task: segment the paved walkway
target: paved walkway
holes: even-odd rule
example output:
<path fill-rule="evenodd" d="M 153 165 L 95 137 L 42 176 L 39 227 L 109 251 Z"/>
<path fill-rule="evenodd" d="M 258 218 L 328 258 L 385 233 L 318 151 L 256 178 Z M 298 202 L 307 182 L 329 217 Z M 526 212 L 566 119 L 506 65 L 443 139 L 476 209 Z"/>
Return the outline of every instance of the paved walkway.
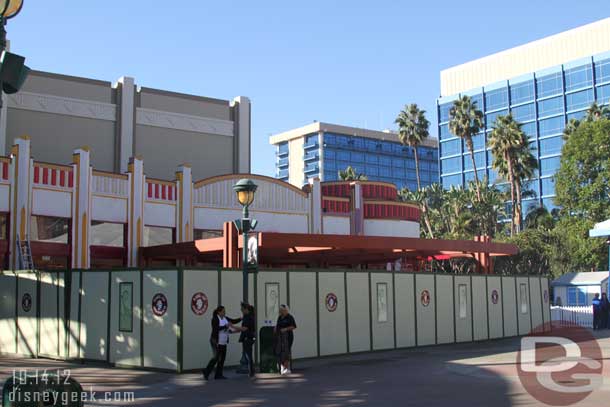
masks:
<path fill-rule="evenodd" d="M 46 360 L 0 358 L 0 380 L 4 380 L 12 374 L 13 369 L 70 369 L 72 374 L 83 386 L 86 391 L 96 391 L 96 401 L 86 404 L 92 406 L 114 405 L 163 406 L 225 406 L 230 407 L 253 406 L 321 406 L 330 407 L 353 406 L 490 406 L 494 407 L 513 406 L 536 406 L 541 405 L 526 392 L 519 382 L 515 363 L 519 339 L 508 339 L 474 344 L 463 344 L 373 353 L 296 362 L 294 373 L 287 377 L 271 375 L 259 375 L 253 380 L 234 373 L 230 368 L 227 374 L 230 380 L 204 382 L 199 374 L 180 375 L 122 369 L 110 369 L 102 366 L 78 365 Z M 592 406 L 606 405 L 610 398 L 610 377 L 605 376 L 603 386 L 577 405 Z M 127 403 L 123 401 L 107 402 L 102 400 L 104 391 L 135 393 L 135 401 Z M 604 373 L 610 366 L 607 359 L 610 354 L 610 335 L 597 335 L 604 355 Z"/>

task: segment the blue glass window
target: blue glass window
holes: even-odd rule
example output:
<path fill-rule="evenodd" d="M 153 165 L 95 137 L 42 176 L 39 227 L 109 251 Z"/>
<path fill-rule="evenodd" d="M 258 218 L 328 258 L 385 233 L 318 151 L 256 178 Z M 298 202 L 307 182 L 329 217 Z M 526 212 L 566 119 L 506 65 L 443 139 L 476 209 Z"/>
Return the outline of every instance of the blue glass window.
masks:
<path fill-rule="evenodd" d="M 439 105 L 439 120 L 441 123 L 444 122 L 448 122 L 450 119 L 449 112 L 453 105 L 453 102 L 449 103 L 445 104 Z"/>
<path fill-rule="evenodd" d="M 552 74 L 541 77 L 536 79 L 537 94 L 538 98 L 540 98 L 557 94 L 562 93 L 562 76 L 561 72 Z"/>
<path fill-rule="evenodd" d="M 452 140 L 445 142 L 440 143 L 441 155 L 444 156 L 452 155 L 457 154 L 461 154 L 462 150 L 461 145 L 461 140 L 459 139 L 455 139 L 457 140 Z"/>
<path fill-rule="evenodd" d="M 337 159 L 339 160 L 346 161 L 350 161 L 351 159 L 349 151 L 348 151 L 341 150 L 337 151 Z"/>
<path fill-rule="evenodd" d="M 539 120 L 539 136 L 541 137 L 549 135 L 557 134 L 561 134 L 563 131 L 565 126 L 564 117 L 559 115 L 558 117 L 548 118 L 550 119 Z"/>
<path fill-rule="evenodd" d="M 479 169 L 485 166 L 485 152 L 479 152 L 474 154 L 476 165 L 478 170 Z M 472 164 L 472 159 L 470 154 L 464 154 L 463 157 L 464 166 L 464 170 L 471 170 L 473 169 Z"/>
<path fill-rule="evenodd" d="M 610 59 L 606 59 L 606 60 L 595 62 L 595 73 L 596 83 L 602 83 L 610 81 Z"/>
<path fill-rule="evenodd" d="M 404 166 L 404 160 L 399 158 L 394 158 L 393 160 L 392 158 L 392 163 L 393 167 L 399 168 L 403 168 Z"/>
<path fill-rule="evenodd" d="M 352 152 L 351 155 L 351 160 L 354 162 L 363 162 L 364 160 L 364 153 L 356 152 Z"/>
<path fill-rule="evenodd" d="M 324 151 L 323 156 L 324 154 L 324 159 L 335 159 L 336 157 L 336 152 L 335 150 L 326 148 Z"/>
<path fill-rule="evenodd" d="M 353 140 L 353 147 L 361 150 L 365 148 L 365 141 L 363 138 L 359 137 L 354 137 Z"/>
<path fill-rule="evenodd" d="M 441 160 L 441 170 L 443 174 L 457 172 L 461 171 L 461 157 L 452 157 L 454 158 L 445 159 Z"/>
<path fill-rule="evenodd" d="M 389 167 L 385 167 L 381 166 L 383 167 L 379 167 L 379 175 L 383 177 L 390 177 L 391 175 L 391 171 Z"/>
<path fill-rule="evenodd" d="M 484 133 L 480 133 L 472 137 L 474 150 L 478 150 L 486 148 L 485 147 L 485 135 Z M 465 150 L 467 150 L 467 148 L 465 145 Z"/>
<path fill-rule="evenodd" d="M 378 162 L 378 156 L 374 154 L 366 154 L 365 159 L 366 163 L 373 164 L 377 164 Z"/>
<path fill-rule="evenodd" d="M 508 114 L 508 110 L 502 110 L 492 113 L 486 114 L 486 121 L 487 127 L 489 130 L 493 126 L 495 121 L 498 116 L 505 116 Z"/>
<path fill-rule="evenodd" d="M 468 183 L 470 181 L 474 181 L 474 171 L 464 172 L 464 177 L 465 183 Z M 484 178 L 486 174 L 486 170 L 481 170 L 477 169 L 477 171 L 478 177 L 480 181 Z"/>
<path fill-rule="evenodd" d="M 534 80 L 529 81 L 512 85 L 510 87 L 511 105 L 527 102 L 534 99 Z"/>
<path fill-rule="evenodd" d="M 455 135 L 454 135 L 450 132 L 448 124 L 444 124 L 439 126 L 439 136 L 440 140 L 443 140 L 449 138 L 455 137 Z"/>
<path fill-rule="evenodd" d="M 444 176 L 442 178 L 442 185 L 443 187 L 448 189 L 450 186 L 455 185 L 457 186 L 462 185 L 462 178 L 461 174 L 456 174 L 458 175 Z"/>
<path fill-rule="evenodd" d="M 540 101 L 539 100 L 538 104 L 539 117 L 548 116 L 563 113 L 563 97 L 562 96 Z"/>
<path fill-rule="evenodd" d="M 380 156 L 379 159 L 379 164 L 385 166 L 391 166 L 391 158 L 387 156 Z"/>
<path fill-rule="evenodd" d="M 568 114 L 567 116 L 567 120 L 568 122 L 572 119 L 580 120 L 584 118 L 586 115 L 586 110 L 582 110 L 582 111 L 573 112 Z"/>
<path fill-rule="evenodd" d="M 327 145 L 331 146 L 332 145 L 336 145 L 337 141 L 336 142 L 336 137 L 334 134 L 328 133 L 324 133 L 324 144 Z"/>
<path fill-rule="evenodd" d="M 606 85 L 597 87 L 597 99 L 600 104 L 606 104 L 610 103 L 610 84 Z"/>
<path fill-rule="evenodd" d="M 537 129 L 536 122 L 532 122 L 524 124 L 521 127 L 522 131 L 529 137 L 527 138 L 532 138 L 536 137 Z"/>
<path fill-rule="evenodd" d="M 593 89 L 587 89 L 579 92 L 568 94 L 566 96 L 567 111 L 577 110 L 583 108 L 587 108 L 593 103 L 594 99 Z"/>
<path fill-rule="evenodd" d="M 540 156 L 551 155 L 556 154 L 560 154 L 563 144 L 563 137 L 551 137 L 553 138 L 541 139 L 540 142 Z"/>
<path fill-rule="evenodd" d="M 476 95 L 470 96 L 473 104 L 478 110 L 483 110 L 483 96 L 482 94 L 478 94 Z"/>
<path fill-rule="evenodd" d="M 511 108 L 511 112 L 515 120 L 519 122 L 524 122 L 536 119 L 536 112 L 534 102 L 529 104 L 523 105 L 516 107 Z"/>
<path fill-rule="evenodd" d="M 325 161 L 324 164 L 324 169 L 327 170 L 337 170 L 337 162 L 333 161 Z M 343 169 L 342 167 L 341 169 Z"/>
<path fill-rule="evenodd" d="M 566 92 L 572 90 L 578 89 L 592 85 L 593 75 L 592 68 L 590 64 L 565 70 L 565 82 Z"/>
<path fill-rule="evenodd" d="M 487 111 L 498 110 L 496 109 L 506 108 L 508 104 L 508 92 L 507 88 L 501 88 L 496 90 L 485 92 L 485 110 Z"/>
<path fill-rule="evenodd" d="M 277 154 L 280 155 L 285 155 L 289 153 L 289 151 L 288 142 L 283 142 L 277 145 Z"/>
<path fill-rule="evenodd" d="M 375 166 L 366 166 L 366 168 L 364 172 L 367 176 L 375 177 L 379 175 L 378 171 L 379 167 Z"/>
<path fill-rule="evenodd" d="M 333 181 L 338 180 L 338 175 L 337 171 L 324 171 L 324 181 Z"/>
<path fill-rule="evenodd" d="M 545 175 L 554 175 L 557 170 L 559 169 L 560 165 L 560 157 L 553 157 L 551 158 L 541 159 L 540 162 L 540 174 L 544 176 Z"/>
<path fill-rule="evenodd" d="M 542 194 L 543 196 L 554 195 L 555 193 L 555 184 L 553 176 L 548 178 L 542 178 L 541 180 L 542 190 Z"/>

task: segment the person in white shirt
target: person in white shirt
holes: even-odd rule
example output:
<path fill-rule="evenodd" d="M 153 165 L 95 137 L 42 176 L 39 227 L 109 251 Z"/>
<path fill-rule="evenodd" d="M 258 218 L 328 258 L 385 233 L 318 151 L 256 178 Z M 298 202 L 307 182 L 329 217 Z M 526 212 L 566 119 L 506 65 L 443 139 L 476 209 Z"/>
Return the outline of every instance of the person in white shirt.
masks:
<path fill-rule="evenodd" d="M 213 356 L 206 367 L 203 370 L 204 379 L 207 381 L 212 371 L 215 367 L 215 379 L 219 380 L 226 379 L 223 373 L 224 364 L 226 356 L 227 346 L 231 331 L 240 330 L 233 328 L 233 324 L 241 322 L 241 318 L 237 319 L 226 317 L 226 312 L 224 306 L 220 305 L 214 310 L 211 323 L 212 327 L 212 332 L 210 341 L 213 351 Z"/>

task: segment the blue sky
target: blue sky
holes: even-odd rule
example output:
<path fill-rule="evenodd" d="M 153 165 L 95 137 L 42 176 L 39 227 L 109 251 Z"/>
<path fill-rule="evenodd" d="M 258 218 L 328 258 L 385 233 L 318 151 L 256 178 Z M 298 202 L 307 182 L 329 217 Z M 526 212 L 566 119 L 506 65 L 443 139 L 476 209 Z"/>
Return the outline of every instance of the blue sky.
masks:
<path fill-rule="evenodd" d="M 180 1 L 106 0 L 25 0 L 23 12 L 8 23 L 7 30 L 13 51 L 26 56 L 30 68 L 112 81 L 121 76 L 134 76 L 139 85 L 226 99 L 242 94 L 252 99 L 253 172 L 274 175 L 274 151 L 268 142 L 268 136 L 315 120 L 376 129 L 393 128 L 393 119 L 404 104 L 414 102 L 427 109 L 430 121 L 435 122 L 434 105 L 439 95 L 439 70 L 606 17 L 609 11 L 607 0 L 555 1 L 415 1 L 324 1 L 290 2 L 282 1 L 184 0 Z"/>

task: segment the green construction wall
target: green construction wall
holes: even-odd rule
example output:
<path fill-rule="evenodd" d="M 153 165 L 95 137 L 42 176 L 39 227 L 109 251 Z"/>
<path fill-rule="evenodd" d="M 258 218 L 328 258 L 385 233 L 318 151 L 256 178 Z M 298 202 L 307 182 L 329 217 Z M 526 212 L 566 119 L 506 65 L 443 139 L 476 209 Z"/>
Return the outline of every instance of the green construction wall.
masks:
<path fill-rule="evenodd" d="M 213 309 L 220 304 L 226 306 L 228 317 L 239 318 L 242 295 L 242 272 L 238 270 L 197 269 L 139 270 L 0 273 L 0 353 L 26 356 L 99 361 L 121 366 L 150 368 L 168 371 L 192 371 L 201 369 L 213 354 L 209 342 Z M 271 269 L 249 274 L 249 299 L 256 307 L 258 328 L 276 323 L 278 304 L 288 304 L 297 323 L 293 353 L 295 359 L 399 348 L 485 340 L 526 334 L 549 321 L 548 279 L 539 277 L 466 275 L 431 273 L 396 273 L 377 270 L 299 270 Z M 132 329 L 119 331 L 119 289 L 121 283 L 131 283 L 133 304 L 126 315 Z M 230 337 L 226 366 L 238 365 L 242 348 L 236 333 Z M 153 313 L 153 296 L 163 294 L 168 302 L 164 315 Z M 194 295 L 207 298 L 207 307 L 201 315 L 192 307 Z M 31 310 L 23 309 L 24 295 L 32 296 Z M 330 307 L 327 300 L 332 293 L 337 299 L 336 307 Z"/>

